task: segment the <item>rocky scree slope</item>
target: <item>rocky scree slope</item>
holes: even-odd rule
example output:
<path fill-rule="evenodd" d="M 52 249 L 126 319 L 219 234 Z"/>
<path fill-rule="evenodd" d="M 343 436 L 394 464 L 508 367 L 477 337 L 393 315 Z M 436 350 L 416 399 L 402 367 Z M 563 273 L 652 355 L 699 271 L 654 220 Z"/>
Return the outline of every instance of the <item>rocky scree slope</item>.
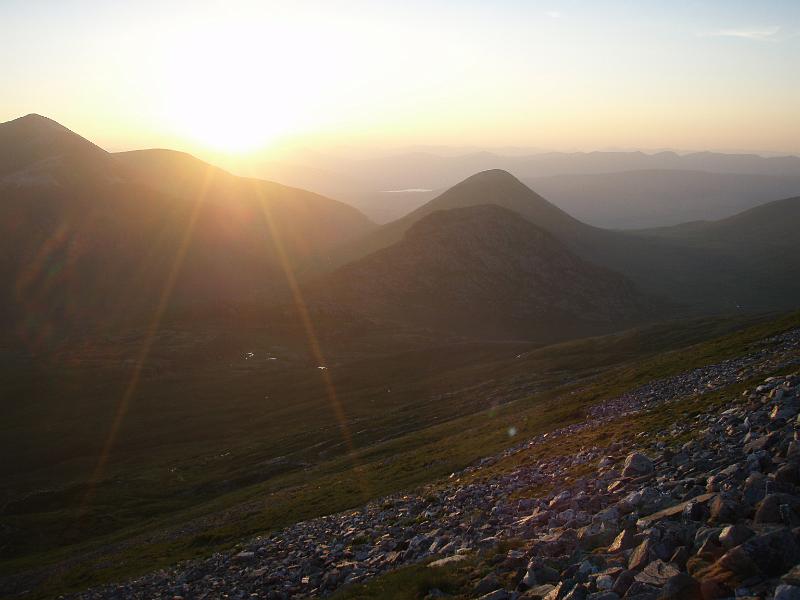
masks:
<path fill-rule="evenodd" d="M 303 522 L 203 560 L 190 562 L 124 583 L 91 590 L 73 597 L 84 599 L 117 598 L 285 598 L 325 596 L 343 585 L 361 582 L 399 566 L 435 559 L 430 565 L 456 567 L 462 562 L 471 573 L 473 561 L 490 561 L 490 574 L 475 578 L 468 596 L 495 600 L 529 598 L 544 600 L 625 600 L 751 598 L 790 600 L 800 596 L 800 375 L 772 376 L 740 395 L 723 395 L 723 401 L 656 434 L 642 433 L 602 446 L 591 446 L 574 453 L 532 461 L 509 472 L 496 472 L 491 467 L 505 458 L 549 444 L 567 443 L 573 436 L 649 409 L 663 409 L 688 397 L 698 398 L 776 371 L 790 370 L 800 364 L 800 329 L 765 340 L 759 351 L 656 381 L 592 409 L 584 421 L 533 438 L 451 476 L 449 483 L 415 493 L 383 498 L 357 510 Z M 517 547 L 504 554 L 495 552 L 503 540 L 515 540 Z M 519 495 L 536 488 L 552 490 L 532 498 Z M 589 477 L 571 478 L 576 468 L 593 473 Z M 443 597 L 443 592 L 430 590 L 429 597 Z"/>

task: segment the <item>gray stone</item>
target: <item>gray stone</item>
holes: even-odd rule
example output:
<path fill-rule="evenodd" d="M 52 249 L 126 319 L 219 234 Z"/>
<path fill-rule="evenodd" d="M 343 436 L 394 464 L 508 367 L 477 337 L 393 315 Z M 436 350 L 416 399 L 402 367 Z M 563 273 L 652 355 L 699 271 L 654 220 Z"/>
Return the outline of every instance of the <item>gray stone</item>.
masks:
<path fill-rule="evenodd" d="M 661 600 L 702 600 L 702 596 L 699 582 L 686 573 L 677 573 L 666 581 L 663 587 Z"/>
<path fill-rule="evenodd" d="M 800 587 L 794 585 L 782 584 L 775 589 L 774 600 L 800 600 Z"/>
<path fill-rule="evenodd" d="M 587 598 L 587 600 L 619 600 L 619 595 L 611 591 L 601 591 L 590 594 Z"/>
<path fill-rule="evenodd" d="M 668 579 L 678 574 L 679 570 L 673 565 L 662 560 L 658 559 L 648 564 L 640 573 L 635 576 L 635 581 L 651 585 L 658 587 L 662 587 Z"/>
<path fill-rule="evenodd" d="M 622 473 L 623 477 L 638 477 L 651 474 L 653 472 L 654 468 L 652 461 L 645 455 L 641 453 L 635 452 L 628 455 L 625 461 Z"/>
<path fill-rule="evenodd" d="M 511 595 L 505 589 L 499 589 L 480 596 L 480 600 L 507 600 L 511 598 Z"/>
<path fill-rule="evenodd" d="M 476 584 L 474 590 L 476 594 L 485 594 L 489 592 L 497 590 L 501 585 L 499 578 L 494 572 L 490 572 Z"/>
<path fill-rule="evenodd" d="M 540 584 L 532 587 L 524 593 L 524 598 L 541 599 L 546 597 L 554 590 L 554 586 L 550 584 Z"/>
<path fill-rule="evenodd" d="M 730 549 L 743 543 L 754 535 L 754 533 L 748 526 L 741 524 L 736 524 L 725 527 L 719 535 L 719 541 L 725 549 Z"/>
<path fill-rule="evenodd" d="M 613 553 L 620 552 L 632 548 L 636 545 L 635 541 L 636 533 L 634 529 L 626 529 L 619 533 L 612 543 L 608 548 L 608 552 Z"/>

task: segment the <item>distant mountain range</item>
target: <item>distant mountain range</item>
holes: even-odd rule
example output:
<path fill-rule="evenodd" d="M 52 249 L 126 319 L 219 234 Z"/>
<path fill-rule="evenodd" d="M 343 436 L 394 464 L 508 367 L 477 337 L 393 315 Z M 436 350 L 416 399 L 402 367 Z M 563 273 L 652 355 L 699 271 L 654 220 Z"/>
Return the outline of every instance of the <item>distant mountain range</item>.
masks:
<path fill-rule="evenodd" d="M 560 175 L 522 179 L 524 183 L 570 214 L 589 224 L 616 229 L 635 229 L 675 225 L 689 221 L 721 219 L 767 202 L 800 195 L 800 176 L 778 175 L 766 175 L 677 170 L 640 170 L 616 173 Z"/>
<path fill-rule="evenodd" d="M 332 268 L 400 241 L 409 228 L 424 217 L 436 211 L 486 204 L 495 204 L 522 215 L 530 222 L 554 234 L 559 235 L 567 231 L 577 231 L 586 226 L 559 209 L 531 190 L 510 174 L 500 169 L 494 169 L 474 174 L 407 215 L 382 226 L 350 243 L 346 244 L 330 255 Z"/>
<path fill-rule="evenodd" d="M 768 157 L 746 154 L 656 152 L 651 154 L 640 152 L 543 153 L 509 156 L 488 152 L 443 156 L 428 152 L 417 152 L 357 160 L 309 152 L 299 154 L 285 163 L 271 162 L 261 165 L 259 172 L 269 178 L 345 200 L 378 222 L 383 223 L 400 218 L 473 173 L 496 168 L 509 171 L 542 193 L 558 206 L 593 225 L 616 228 L 632 228 L 670 225 L 687 220 L 722 218 L 764 202 L 800 194 L 800 157 Z M 426 189 L 430 192 L 403 192 L 409 189 Z"/>
<path fill-rule="evenodd" d="M 800 296 L 800 197 L 769 202 L 724 219 L 621 232 L 589 225 L 542 197 L 504 169 L 492 169 L 473 174 L 401 218 L 378 227 L 353 207 L 317 194 L 266 181 L 239 177 L 178 151 L 150 150 L 111 154 L 43 116 L 31 115 L 0 125 L 0 199 L 4 216 L 0 225 L 0 275 L 7 282 L 0 296 L 0 315 L 8 326 L 31 343 L 62 335 L 119 331 L 121 327 L 145 325 L 161 313 L 186 318 L 200 311 L 267 311 L 279 315 L 302 294 L 312 315 L 347 314 L 363 321 L 483 337 L 553 341 L 686 314 L 773 310 L 797 307 Z M 642 180 L 655 181 L 652 175 L 628 172 L 603 187 L 603 176 L 580 176 L 587 198 L 596 180 L 601 198 L 626 180 L 631 195 Z M 684 174 L 682 179 L 717 190 L 719 203 L 734 184 L 757 186 L 758 176 L 734 176 L 721 190 L 704 175 Z M 731 158 L 730 165 L 766 161 L 776 169 L 792 167 L 792 159 Z M 679 185 L 673 176 L 659 172 L 662 195 Z M 585 156 L 587 162 L 620 164 L 620 156 Z M 723 161 L 728 159 L 699 154 L 692 160 Z"/>
<path fill-rule="evenodd" d="M 593 227 L 576 219 L 546 200 L 509 173 L 501 170 L 490 170 L 471 176 L 403 218 L 384 225 L 330 254 L 330 268 L 337 267 L 397 243 L 414 224 L 433 212 L 483 204 L 495 204 L 515 212 L 533 224 L 549 232 L 583 259 L 627 276 L 644 293 L 672 301 L 694 312 L 708 312 L 788 308 L 797 306 L 800 281 L 794 276 L 800 258 L 800 239 L 786 230 L 798 224 L 795 212 L 799 200 L 795 198 L 766 204 L 721 221 L 693 223 L 672 228 L 626 232 Z"/>

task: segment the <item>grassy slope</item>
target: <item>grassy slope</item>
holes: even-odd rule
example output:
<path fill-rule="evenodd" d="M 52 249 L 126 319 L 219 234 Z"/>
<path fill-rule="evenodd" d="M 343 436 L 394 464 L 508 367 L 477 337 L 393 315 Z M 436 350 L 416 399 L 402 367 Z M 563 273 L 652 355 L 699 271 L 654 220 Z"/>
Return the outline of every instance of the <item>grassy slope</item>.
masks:
<path fill-rule="evenodd" d="M 146 455 L 134 441 L 113 461 L 86 509 L 64 495 L 38 511 L 1 517 L 4 528 L 26 532 L 33 542 L 3 562 L 3 574 L 68 561 L 67 572 L 54 571 L 40 593 L 81 587 L 129 575 L 233 545 L 241 537 L 276 528 L 300 520 L 356 506 L 368 499 L 430 482 L 517 441 L 506 434 L 513 425 L 523 438 L 578 419 L 584 406 L 619 393 L 648 380 L 742 353 L 755 339 L 800 324 L 796 315 L 775 320 L 710 320 L 673 324 L 534 350 L 512 347 L 486 349 L 460 345 L 437 349 L 438 363 L 426 349 L 405 353 L 402 359 L 386 357 L 356 360 L 338 375 L 337 385 L 354 440 L 354 454 L 346 453 L 337 428 L 330 425 L 331 413 L 321 409 L 328 399 L 313 396 L 282 408 L 282 412 L 252 423 L 252 406 L 232 404 L 225 407 L 232 423 L 197 441 L 187 441 L 198 432 L 191 428 L 174 443 L 157 444 Z M 210 374 L 188 395 L 197 407 L 205 389 L 210 397 L 221 392 Z M 745 330 L 677 352 L 670 351 L 747 326 Z M 277 455 L 293 457 L 289 464 L 264 466 L 264 461 Z M 154 423 L 139 415 L 128 427 L 151 428 Z M 41 481 L 65 469 L 61 463 L 56 470 L 36 469 Z M 329 445 L 323 456 L 308 448 L 321 440 Z M 164 432 L 138 431 L 146 444 Z M 385 373 L 393 373 L 391 394 L 385 392 Z M 177 385 L 169 392 L 176 394 L 186 389 Z M 176 523 L 189 523 L 177 531 L 171 526 Z M 221 413 L 206 407 L 213 418 Z"/>

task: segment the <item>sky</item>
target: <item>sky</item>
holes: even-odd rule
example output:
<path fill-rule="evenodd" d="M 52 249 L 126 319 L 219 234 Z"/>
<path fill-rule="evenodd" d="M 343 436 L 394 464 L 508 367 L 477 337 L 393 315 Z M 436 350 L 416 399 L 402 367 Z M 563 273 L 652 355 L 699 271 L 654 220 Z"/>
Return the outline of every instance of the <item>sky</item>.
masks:
<path fill-rule="evenodd" d="M 374 1 L 162 0 L 0 0 L 0 122 L 33 112 L 49 116 L 111 151 L 165 146 L 202 155 L 270 153 L 290 146 L 389 148 L 417 145 L 493 147 L 512 146 L 562 150 L 653 148 L 800 153 L 800 1 L 534 1 Z"/>

